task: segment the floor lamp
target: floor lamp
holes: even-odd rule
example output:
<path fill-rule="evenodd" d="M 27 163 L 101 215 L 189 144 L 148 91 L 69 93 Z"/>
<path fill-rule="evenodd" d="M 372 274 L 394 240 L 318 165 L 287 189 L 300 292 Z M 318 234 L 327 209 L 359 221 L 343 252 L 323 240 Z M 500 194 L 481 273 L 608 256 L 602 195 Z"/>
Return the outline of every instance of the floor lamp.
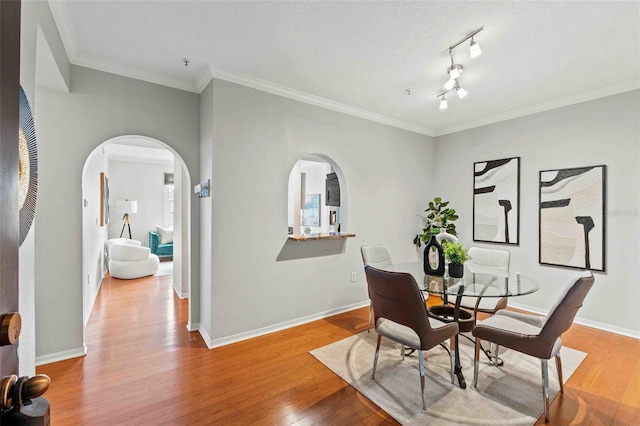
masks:
<path fill-rule="evenodd" d="M 133 214 L 137 213 L 137 201 L 132 201 L 127 200 L 123 201 L 117 201 L 117 212 L 123 215 L 123 221 L 124 221 L 120 236 L 121 238 L 126 227 L 128 228 L 129 238 L 130 239 L 132 238 L 131 233 L 129 218 L 129 214 Z"/>

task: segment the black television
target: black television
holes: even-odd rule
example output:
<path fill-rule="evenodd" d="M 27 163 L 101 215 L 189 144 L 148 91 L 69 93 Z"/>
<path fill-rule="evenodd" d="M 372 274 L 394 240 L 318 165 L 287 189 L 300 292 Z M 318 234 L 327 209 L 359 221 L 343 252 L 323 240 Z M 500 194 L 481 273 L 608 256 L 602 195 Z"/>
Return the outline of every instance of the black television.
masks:
<path fill-rule="evenodd" d="M 326 187 L 325 206 L 340 206 L 340 187 L 338 178 L 336 173 L 331 173 L 326 175 Z"/>

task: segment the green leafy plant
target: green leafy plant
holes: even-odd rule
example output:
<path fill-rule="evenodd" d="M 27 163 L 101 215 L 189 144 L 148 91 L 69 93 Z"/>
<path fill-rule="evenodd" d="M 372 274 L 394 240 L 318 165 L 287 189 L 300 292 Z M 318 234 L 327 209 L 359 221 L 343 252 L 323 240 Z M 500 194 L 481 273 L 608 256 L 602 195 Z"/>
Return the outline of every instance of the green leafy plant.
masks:
<path fill-rule="evenodd" d="M 464 248 L 461 243 L 450 242 L 443 245 L 443 252 L 445 257 L 450 263 L 454 264 L 458 264 L 462 265 L 466 261 L 471 259 L 467 252 Z"/>
<path fill-rule="evenodd" d="M 420 247 L 422 243 L 428 242 L 432 235 L 438 235 L 443 228 L 448 233 L 457 236 L 455 225 L 452 222 L 458 219 L 455 209 L 446 207 L 449 205 L 449 201 L 443 202 L 441 197 L 435 197 L 433 201 L 429 202 L 429 207 L 425 210 L 426 216 L 419 215 L 423 221 L 423 233 L 415 236 L 412 242 L 418 247 Z"/>

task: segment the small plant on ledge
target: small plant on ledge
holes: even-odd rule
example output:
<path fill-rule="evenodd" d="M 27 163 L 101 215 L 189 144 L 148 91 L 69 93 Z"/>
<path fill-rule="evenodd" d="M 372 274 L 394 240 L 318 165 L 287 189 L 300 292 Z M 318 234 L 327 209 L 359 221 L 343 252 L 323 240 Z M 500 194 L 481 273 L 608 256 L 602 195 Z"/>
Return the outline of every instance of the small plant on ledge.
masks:
<path fill-rule="evenodd" d="M 429 207 L 424 212 L 428 214 L 425 216 L 419 215 L 423 221 L 423 233 L 415 236 L 412 242 L 419 248 L 422 243 L 427 243 L 432 235 L 437 235 L 443 230 L 450 234 L 457 236 L 455 225 L 452 222 L 458 219 L 455 209 L 451 208 L 447 208 L 449 201 L 443 202 L 441 197 L 435 197 L 433 201 L 429 202 Z"/>

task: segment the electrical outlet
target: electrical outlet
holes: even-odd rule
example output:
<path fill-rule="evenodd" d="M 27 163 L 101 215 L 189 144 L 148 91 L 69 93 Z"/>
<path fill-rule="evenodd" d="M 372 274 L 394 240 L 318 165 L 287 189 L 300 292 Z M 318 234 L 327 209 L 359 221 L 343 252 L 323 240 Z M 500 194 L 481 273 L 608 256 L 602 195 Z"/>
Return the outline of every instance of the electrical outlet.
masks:
<path fill-rule="evenodd" d="M 356 272 L 351 272 L 351 282 L 354 283 L 356 282 Z"/>

